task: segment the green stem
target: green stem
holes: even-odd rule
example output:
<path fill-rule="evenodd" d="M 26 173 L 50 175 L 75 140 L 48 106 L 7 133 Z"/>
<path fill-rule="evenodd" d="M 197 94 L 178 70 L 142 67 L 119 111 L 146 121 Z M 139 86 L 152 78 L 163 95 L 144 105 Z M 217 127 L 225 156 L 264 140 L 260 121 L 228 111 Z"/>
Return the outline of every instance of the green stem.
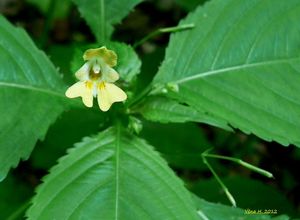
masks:
<path fill-rule="evenodd" d="M 20 219 L 21 216 L 29 206 L 30 205 L 30 201 L 32 200 L 27 200 L 27 201 L 12 213 L 6 220 L 13 220 Z"/>
<path fill-rule="evenodd" d="M 132 107 L 132 106 L 137 104 L 139 102 L 151 92 L 152 87 L 152 83 L 151 83 L 143 90 L 141 90 L 143 91 L 139 93 L 135 98 L 128 102 L 127 106 L 128 108 Z"/>
<path fill-rule="evenodd" d="M 206 157 L 221 159 L 230 161 L 234 162 L 251 170 L 265 176 L 269 178 L 273 178 L 273 174 L 267 171 L 257 167 L 244 161 L 243 160 L 231 157 L 223 156 L 219 155 L 211 154 L 204 153 L 203 155 Z"/>
<path fill-rule="evenodd" d="M 206 157 L 220 159 L 231 161 L 239 164 L 253 171 L 270 178 L 273 178 L 273 174 L 267 171 L 250 164 L 240 159 L 235 158 L 231 157 L 213 154 L 209 154 L 208 152 L 209 152 L 213 149 L 211 148 L 209 149 L 208 149 L 201 154 L 204 164 L 206 164 L 209 169 L 220 185 L 226 194 L 226 195 L 234 207 L 235 205 L 236 207 L 236 203 L 233 197 L 226 186 L 225 185 L 211 166 L 206 159 Z"/>
<path fill-rule="evenodd" d="M 99 43 L 100 43 L 104 44 L 106 41 L 106 37 L 105 20 L 105 7 L 104 0 L 100 0 L 100 11 L 101 9 L 100 14 L 100 39 L 98 39 Z"/>
<path fill-rule="evenodd" d="M 39 40 L 38 44 L 40 48 L 45 49 L 48 39 L 48 37 L 51 26 L 52 20 L 53 22 L 54 14 L 57 2 L 56 0 L 51 0 L 49 4 L 49 6 L 46 15 L 45 19 L 45 23 L 43 31 Z"/>
<path fill-rule="evenodd" d="M 220 178 L 212 167 L 208 162 L 206 159 L 204 154 L 202 154 L 202 159 L 204 163 L 205 164 L 206 164 L 209 169 L 221 187 L 225 193 L 227 197 L 233 206 L 236 207 L 236 203 L 234 198 Z"/>
<path fill-rule="evenodd" d="M 151 38 L 152 38 L 162 33 L 168 33 L 180 31 L 190 29 L 195 27 L 195 25 L 193 24 L 184 24 L 179 26 L 171 27 L 161 28 L 149 34 L 137 42 L 133 45 L 133 48 L 136 48 Z"/>
<path fill-rule="evenodd" d="M 192 24 L 183 24 L 185 25 L 181 25 L 174 27 L 161 28 L 151 33 L 133 45 L 133 48 L 135 48 L 142 44 L 149 39 L 161 33 L 166 33 L 184 30 L 193 28 L 196 25 Z M 128 101 L 127 107 L 129 108 L 141 101 L 144 97 L 150 93 L 153 88 L 152 83 L 150 83 L 140 94 L 129 102 Z"/>

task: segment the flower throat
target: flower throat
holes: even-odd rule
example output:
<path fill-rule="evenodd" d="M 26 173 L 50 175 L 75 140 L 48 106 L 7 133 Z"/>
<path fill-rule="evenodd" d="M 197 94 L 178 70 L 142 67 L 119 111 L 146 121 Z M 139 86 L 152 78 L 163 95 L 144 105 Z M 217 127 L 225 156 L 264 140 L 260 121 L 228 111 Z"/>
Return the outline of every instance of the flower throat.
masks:
<path fill-rule="evenodd" d="M 89 78 L 94 81 L 99 79 L 101 76 L 102 74 L 100 69 L 99 73 L 95 73 L 92 67 L 89 71 Z"/>

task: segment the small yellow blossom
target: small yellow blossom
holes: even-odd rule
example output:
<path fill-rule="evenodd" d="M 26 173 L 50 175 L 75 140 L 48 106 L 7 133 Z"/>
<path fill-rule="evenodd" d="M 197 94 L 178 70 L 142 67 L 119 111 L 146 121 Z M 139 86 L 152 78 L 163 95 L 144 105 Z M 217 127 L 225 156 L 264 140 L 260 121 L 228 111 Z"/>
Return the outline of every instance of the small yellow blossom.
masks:
<path fill-rule="evenodd" d="M 121 102 L 126 100 L 127 96 L 125 92 L 115 85 L 113 83 L 119 79 L 119 75 L 113 68 L 117 63 L 117 56 L 113 50 L 109 50 L 105 47 L 101 47 L 99 48 L 86 50 L 82 58 L 87 62 L 75 73 L 76 78 L 80 81 L 69 87 L 65 94 L 68 98 L 72 98 L 81 97 L 83 102 L 85 106 L 89 107 L 93 107 L 93 97 L 97 97 L 99 108 L 103 111 L 108 111 L 111 106 L 114 102 Z"/>

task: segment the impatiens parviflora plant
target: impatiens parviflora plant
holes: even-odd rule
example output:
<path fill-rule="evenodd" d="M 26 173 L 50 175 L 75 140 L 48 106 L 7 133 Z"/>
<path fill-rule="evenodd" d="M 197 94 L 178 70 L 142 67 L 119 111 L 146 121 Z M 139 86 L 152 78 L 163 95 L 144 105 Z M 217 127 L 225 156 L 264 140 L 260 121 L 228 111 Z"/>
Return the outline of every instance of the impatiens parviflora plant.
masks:
<path fill-rule="evenodd" d="M 99 108 L 103 111 L 108 111 L 111 106 L 114 102 L 121 102 L 126 100 L 127 96 L 125 92 L 115 85 L 113 83 L 119 79 L 119 75 L 112 67 L 116 66 L 117 62 L 117 56 L 115 52 L 104 47 L 102 47 L 95 49 L 90 49 L 84 52 L 83 58 L 86 62 L 75 74 L 76 78 L 80 81 L 71 86 L 66 92 L 66 96 L 69 98 L 81 97 L 83 102 L 85 106 L 89 107 L 93 107 L 93 97 L 97 97 Z"/>
<path fill-rule="evenodd" d="M 47 56 L 37 48 L 27 34 L 0 16 L 1 52 L 0 89 L 1 114 L 7 116 L 0 119 L 0 162 L 1 180 L 5 178 L 10 168 L 16 167 L 21 159 L 27 159 L 38 140 L 42 140 L 47 135 L 47 130 L 63 112 L 73 107 L 73 98 L 81 97 L 85 106 L 93 107 L 93 98 L 97 97 L 99 108 L 96 115 L 115 119 L 111 127 L 105 126 L 84 138 L 66 153 L 50 171 L 41 184 L 26 215 L 31 219 L 99 219 L 99 215 L 104 219 L 199 219 L 189 192 L 158 152 L 160 143 L 153 147 L 137 135 L 142 128 L 143 118 L 157 123 L 182 123 L 189 122 L 204 123 L 233 131 L 237 128 L 246 134 L 253 134 L 266 141 L 274 141 L 285 146 L 291 144 L 300 147 L 300 114 L 299 83 L 300 61 L 299 36 L 300 4 L 299 0 L 231 1 L 211 0 L 203 6 L 199 6 L 174 28 L 161 29 L 150 36 L 165 32 L 178 32 L 171 35 L 163 60 L 157 73 L 151 72 L 153 79 L 144 91 L 140 92 L 135 80 L 140 72 L 140 61 L 131 45 L 119 45 L 123 52 L 116 51 L 119 57 L 118 66 L 116 53 L 111 50 L 109 43 L 114 24 L 119 23 L 138 1 L 113 1 L 105 0 L 95 1 L 95 5 L 83 0 L 74 0 L 80 12 L 96 36 L 98 46 L 106 45 L 109 49 L 103 47 L 87 50 L 83 57 L 86 62 L 75 74 L 79 81 L 66 91 L 66 86 L 56 68 Z M 233 161 L 269 177 L 271 174 L 238 159 L 204 152 L 202 156 L 203 161 L 222 187 L 233 205 L 235 201 L 208 161 L 208 157 Z M 200 209 L 201 219 L 220 219 L 215 215 L 220 210 L 216 207 L 209 215 L 201 203 Z M 123 79 L 127 72 L 131 73 L 123 87 L 122 81 L 119 88 L 115 85 L 119 77 Z M 232 219 L 232 207 L 227 207 L 226 212 L 222 219 Z M 124 107 L 119 103 L 106 114 L 114 102 L 124 102 Z M 149 36 L 133 45 L 137 48 Z M 270 216 L 258 216 L 254 219 L 270 219 Z M 245 218 L 244 212 L 240 213 L 237 218 Z M 148 73 L 143 72 L 138 76 L 142 78 Z M 88 109 L 87 115 L 95 109 Z M 84 127 L 90 122 L 83 121 Z M 100 119 L 91 121 L 98 123 Z M 185 28 L 190 30 L 178 31 Z M 118 107 L 125 111 L 118 111 Z"/>
<path fill-rule="evenodd" d="M 122 102 L 126 100 L 127 96 L 123 90 L 113 84 L 113 83 L 119 79 L 119 75 L 112 67 L 116 66 L 117 62 L 117 54 L 113 51 L 108 49 L 104 46 L 99 48 L 86 50 L 83 55 L 83 60 L 87 62 L 75 73 L 76 78 L 81 81 L 71 86 L 66 92 L 66 96 L 69 98 L 74 98 L 81 97 L 83 102 L 86 107 L 93 107 L 93 97 L 97 97 L 97 99 L 100 110 L 104 111 L 108 111 L 111 106 L 114 102 Z M 201 154 L 204 163 L 212 173 L 224 191 L 230 202 L 236 208 L 236 201 L 228 189 L 207 160 L 207 157 L 227 160 L 235 162 L 239 164 L 263 175 L 269 178 L 273 178 L 273 175 L 269 172 L 252 165 L 239 159 L 220 155 L 211 154 L 207 153 L 213 149 L 209 149 Z M 139 133 L 142 129 L 142 122 L 133 116 L 129 116 L 129 129 L 137 133 Z M 151 94 L 157 94 L 160 92 L 165 93 L 171 88 L 169 84 L 165 86 L 167 87 L 160 90 L 155 89 Z M 171 90 L 178 92 L 178 88 L 177 85 L 175 90 L 172 85 Z M 192 25 L 188 25 L 189 29 Z M 182 27 L 186 29 L 186 26 Z M 174 29 L 178 31 L 178 28 Z M 148 92 L 147 88 L 145 92 Z"/>

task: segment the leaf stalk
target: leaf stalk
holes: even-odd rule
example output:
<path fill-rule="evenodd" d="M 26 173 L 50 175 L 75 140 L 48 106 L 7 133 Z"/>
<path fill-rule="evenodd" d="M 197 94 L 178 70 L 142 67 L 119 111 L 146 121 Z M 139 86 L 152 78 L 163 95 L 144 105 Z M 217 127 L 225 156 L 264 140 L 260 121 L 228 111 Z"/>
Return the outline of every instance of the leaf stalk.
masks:
<path fill-rule="evenodd" d="M 134 43 L 133 48 L 136 48 L 148 40 L 162 33 L 170 33 L 174 32 L 181 31 L 193 28 L 196 26 L 192 23 L 190 24 L 185 24 L 172 27 L 161 28 L 155 31 L 150 33 L 140 40 L 138 42 Z"/>
<path fill-rule="evenodd" d="M 203 161 L 211 172 L 221 187 L 225 193 L 228 199 L 233 206 L 236 207 L 236 203 L 234 198 L 218 175 L 212 167 L 208 162 L 206 158 L 205 159 L 205 154 L 202 154 L 202 159 Z"/>
<path fill-rule="evenodd" d="M 207 154 L 206 152 L 205 157 L 208 157 L 213 158 L 226 160 L 234 162 L 251 170 L 269 178 L 274 178 L 273 174 L 265 170 L 255 166 L 240 159 L 226 156 L 211 154 Z"/>

